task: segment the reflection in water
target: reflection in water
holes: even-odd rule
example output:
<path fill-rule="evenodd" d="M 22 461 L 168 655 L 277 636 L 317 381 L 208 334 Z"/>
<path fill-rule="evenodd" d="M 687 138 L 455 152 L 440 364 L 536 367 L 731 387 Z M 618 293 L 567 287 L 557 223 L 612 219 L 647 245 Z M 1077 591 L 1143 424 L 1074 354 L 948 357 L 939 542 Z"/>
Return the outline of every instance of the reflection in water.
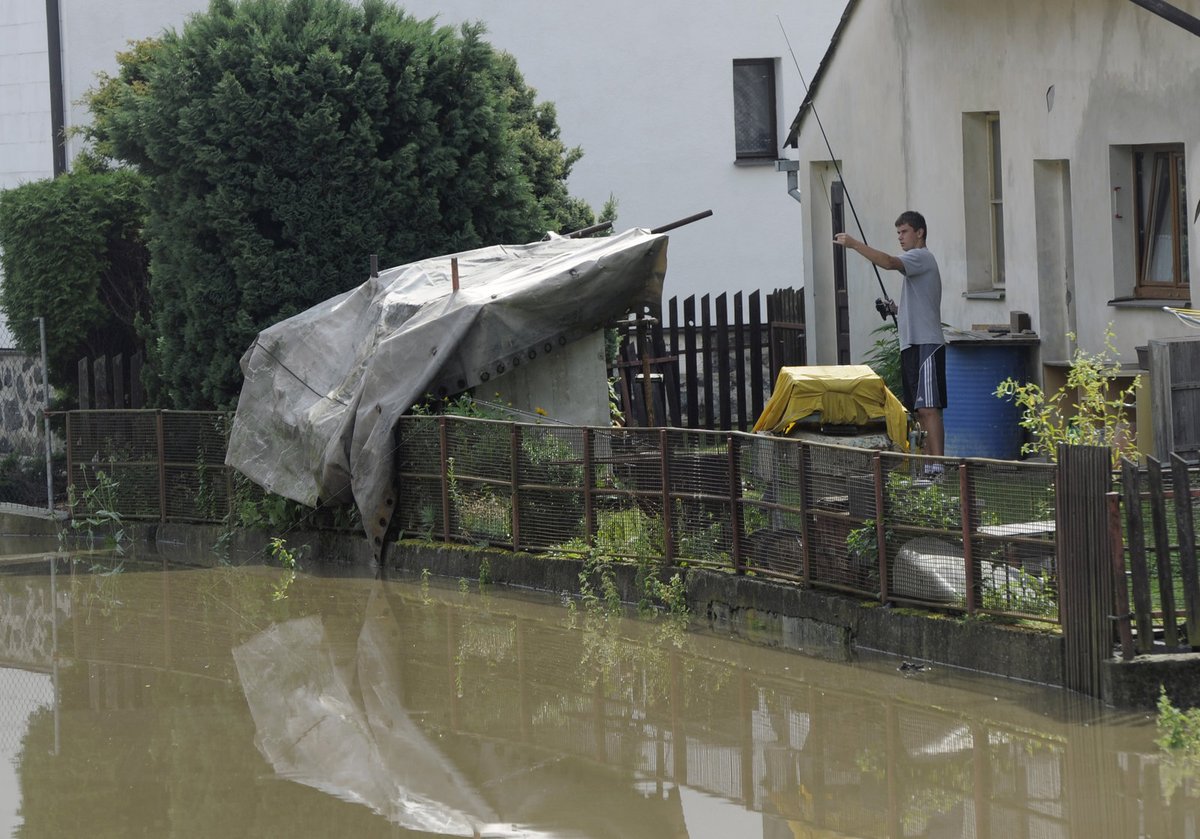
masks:
<path fill-rule="evenodd" d="M 565 837 L 828 837 L 1195 836 L 1200 789 L 1165 777 L 1148 719 L 1108 713 L 1070 694 L 941 671 L 901 673 L 888 661 L 837 664 L 647 622 L 576 614 L 548 601 L 493 593 L 483 596 L 401 582 L 297 577 L 282 600 L 272 597 L 281 571 L 262 567 L 164 570 L 162 565 L 126 560 L 122 571 L 102 577 L 79 565 L 58 574 L 58 600 L 48 600 L 48 570 L 30 567 L 0 578 L 0 594 L 13 602 L 58 603 L 56 631 L 61 749 L 54 755 L 54 719 L 49 709 L 33 713 L 19 754 L 22 836 L 328 836 L 531 835 Z M 0 640 L 0 667 L 29 667 L 28 655 Z"/>

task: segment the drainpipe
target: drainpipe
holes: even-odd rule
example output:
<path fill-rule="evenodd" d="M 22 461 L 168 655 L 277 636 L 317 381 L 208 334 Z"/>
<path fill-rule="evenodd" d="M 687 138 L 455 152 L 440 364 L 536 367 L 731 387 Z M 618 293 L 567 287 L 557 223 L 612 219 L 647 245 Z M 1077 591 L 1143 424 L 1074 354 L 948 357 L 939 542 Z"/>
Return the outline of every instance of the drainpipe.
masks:
<path fill-rule="evenodd" d="M 55 177 L 67 171 L 66 153 L 64 87 L 62 60 L 62 39 L 59 0 L 45 0 L 46 14 L 51 116 L 52 148 L 52 161 L 53 173 Z"/>
<path fill-rule="evenodd" d="M 1163 0 L 1130 0 L 1135 4 L 1181 27 L 1194 35 L 1200 36 L 1200 19 Z"/>
<path fill-rule="evenodd" d="M 798 202 L 802 202 L 801 192 L 798 185 L 798 177 L 799 161 L 787 159 L 777 159 L 775 163 L 776 171 L 787 172 L 787 178 L 788 194 Z"/>

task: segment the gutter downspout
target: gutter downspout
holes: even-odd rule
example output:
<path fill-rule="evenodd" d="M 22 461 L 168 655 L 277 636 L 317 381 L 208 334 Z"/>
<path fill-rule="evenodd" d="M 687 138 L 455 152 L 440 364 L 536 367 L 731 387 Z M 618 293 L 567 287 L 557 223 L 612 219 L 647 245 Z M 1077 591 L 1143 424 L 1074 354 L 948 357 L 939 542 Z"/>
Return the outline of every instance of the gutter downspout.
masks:
<path fill-rule="evenodd" d="M 1130 0 L 1135 4 L 1179 26 L 1194 35 L 1200 36 L 1200 19 L 1163 0 Z"/>
<path fill-rule="evenodd" d="M 48 52 L 52 143 L 52 169 L 54 178 L 67 171 L 65 125 L 64 86 L 62 59 L 62 39 L 59 0 L 45 0 L 47 31 L 47 48 Z"/>
<path fill-rule="evenodd" d="M 776 171 L 787 172 L 787 193 L 797 202 L 802 203 L 802 196 L 798 184 L 798 177 L 799 161 L 787 159 L 779 159 L 775 161 Z"/>

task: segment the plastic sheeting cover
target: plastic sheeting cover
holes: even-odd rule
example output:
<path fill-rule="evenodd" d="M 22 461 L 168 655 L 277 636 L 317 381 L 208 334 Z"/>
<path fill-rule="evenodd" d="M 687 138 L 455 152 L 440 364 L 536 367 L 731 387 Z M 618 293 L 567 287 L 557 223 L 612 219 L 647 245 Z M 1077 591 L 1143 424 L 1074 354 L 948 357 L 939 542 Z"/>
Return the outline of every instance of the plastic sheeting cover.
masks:
<path fill-rule="evenodd" d="M 233 423 L 226 462 L 268 490 L 308 505 L 356 502 L 378 553 L 395 505 L 393 429 L 399 417 L 426 394 L 449 395 L 467 390 L 597 330 L 638 306 L 660 304 L 666 265 L 667 236 L 636 228 L 606 239 L 568 239 L 560 237 L 523 245 L 501 245 L 428 259 L 387 270 L 356 288 L 262 331 L 241 359 L 244 381 Z M 452 259 L 457 259 L 459 290 L 452 292 Z"/>

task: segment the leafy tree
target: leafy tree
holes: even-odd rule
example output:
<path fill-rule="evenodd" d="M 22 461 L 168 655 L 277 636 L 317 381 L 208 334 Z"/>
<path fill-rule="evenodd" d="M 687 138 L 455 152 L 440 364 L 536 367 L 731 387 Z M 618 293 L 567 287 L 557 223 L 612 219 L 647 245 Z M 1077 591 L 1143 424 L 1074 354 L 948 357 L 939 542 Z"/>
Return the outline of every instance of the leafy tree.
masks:
<path fill-rule="evenodd" d="M 0 192 L 0 260 L 5 278 L 0 288 L 0 304 L 19 347 L 30 353 L 40 352 L 38 317 L 45 317 L 50 379 L 65 396 L 75 392 L 77 362 L 82 357 L 132 353 L 141 347 L 134 323 L 148 311 L 148 256 L 140 234 L 145 212 L 145 179 L 131 171 L 96 172 L 86 168 L 68 176 L 33 182 Z"/>
<path fill-rule="evenodd" d="M 193 408 L 230 406 L 240 388 L 239 358 L 262 328 L 362 282 L 370 252 L 389 265 L 504 241 L 529 241 L 554 228 L 576 228 L 591 223 L 591 210 L 566 194 L 565 180 L 580 152 L 560 143 L 553 106 L 536 104 L 511 58 L 487 45 L 477 24 L 454 30 L 412 18 L 383 0 L 353 4 L 345 0 L 216 0 L 181 29 L 122 53 L 119 75 L 103 79 L 92 95 L 94 152 L 131 164 L 150 178 L 146 234 L 152 257 L 152 315 L 146 331 L 152 379 L 146 384 L 161 404 Z"/>

